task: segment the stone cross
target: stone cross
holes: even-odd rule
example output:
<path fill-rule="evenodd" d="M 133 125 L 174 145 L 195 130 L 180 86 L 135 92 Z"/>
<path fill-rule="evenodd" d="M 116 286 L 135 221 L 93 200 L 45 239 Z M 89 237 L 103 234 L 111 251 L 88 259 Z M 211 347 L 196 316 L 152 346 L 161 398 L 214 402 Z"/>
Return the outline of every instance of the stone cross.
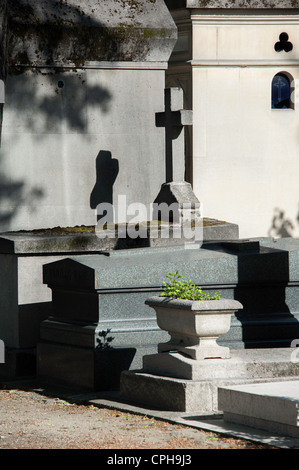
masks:
<path fill-rule="evenodd" d="M 183 109 L 183 91 L 180 87 L 165 88 L 165 111 L 163 112 L 156 113 L 156 127 L 165 127 L 166 153 L 166 183 L 174 181 L 184 181 L 185 165 L 185 145 L 183 128 L 188 125 L 192 125 L 192 111 L 186 110 Z"/>
<path fill-rule="evenodd" d="M 183 90 L 178 87 L 165 88 L 165 111 L 156 113 L 156 127 L 165 127 L 166 153 L 166 182 L 162 184 L 159 194 L 154 201 L 153 214 L 153 220 L 158 220 L 183 224 L 187 221 L 192 220 L 196 222 L 201 221 L 200 204 L 197 198 L 193 192 L 191 184 L 185 181 L 185 138 L 183 130 L 185 126 L 193 124 L 193 115 L 192 111 L 183 109 Z"/>

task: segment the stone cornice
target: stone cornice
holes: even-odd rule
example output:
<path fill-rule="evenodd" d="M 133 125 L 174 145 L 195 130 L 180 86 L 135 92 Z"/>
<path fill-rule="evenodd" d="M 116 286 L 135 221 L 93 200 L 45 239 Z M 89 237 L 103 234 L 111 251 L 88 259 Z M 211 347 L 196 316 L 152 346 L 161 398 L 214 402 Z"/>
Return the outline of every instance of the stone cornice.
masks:
<path fill-rule="evenodd" d="M 214 59 L 216 60 L 196 60 L 188 61 L 188 63 L 194 67 L 221 67 L 219 66 L 228 67 L 280 67 L 278 68 L 287 67 L 294 67 L 298 68 L 299 64 L 298 60 L 279 60 L 281 61 L 275 60 L 256 60 L 252 59 L 236 60 L 221 60 Z"/>
<path fill-rule="evenodd" d="M 279 24 L 283 23 L 285 25 L 292 24 L 299 25 L 299 9 L 298 11 L 298 15 L 293 15 L 281 12 L 281 10 L 274 13 L 269 14 L 258 12 L 253 13 L 249 15 L 246 15 L 234 10 L 233 14 L 221 14 L 209 12 L 204 12 L 197 10 L 195 10 L 191 17 L 193 24 L 198 24 L 219 25 L 223 24 L 227 25 L 232 24 L 263 24 L 267 25 L 274 24 Z"/>
<path fill-rule="evenodd" d="M 45 65 L 60 63 L 69 64 L 73 63 L 77 67 L 83 66 L 87 62 L 113 61 L 154 62 L 167 62 L 175 44 L 177 36 L 177 28 L 163 0 L 87 0 L 83 2 L 79 0 L 7 0 L 8 32 L 8 48 L 7 59 L 10 68 L 19 64 L 30 66 L 37 64 Z"/>
<path fill-rule="evenodd" d="M 194 9 L 192 8 L 209 9 L 266 9 L 270 10 L 277 9 L 294 9 L 299 8 L 299 0 L 165 0 L 167 5 L 170 10 L 174 9 L 183 8 L 187 8 Z"/>
<path fill-rule="evenodd" d="M 42 69 L 46 72 L 50 72 L 53 68 L 58 69 L 65 70 L 69 69 L 73 70 L 74 68 L 79 69 L 81 68 L 85 70 L 90 69 L 112 69 L 116 70 L 120 69 L 125 70 L 166 70 L 168 67 L 168 62 L 143 62 L 121 61 L 86 61 L 82 67 L 78 66 L 74 63 L 59 62 L 51 63 L 46 65 L 46 67 L 44 63 L 35 63 L 28 66 L 28 64 L 16 63 L 15 66 L 19 68 Z"/>

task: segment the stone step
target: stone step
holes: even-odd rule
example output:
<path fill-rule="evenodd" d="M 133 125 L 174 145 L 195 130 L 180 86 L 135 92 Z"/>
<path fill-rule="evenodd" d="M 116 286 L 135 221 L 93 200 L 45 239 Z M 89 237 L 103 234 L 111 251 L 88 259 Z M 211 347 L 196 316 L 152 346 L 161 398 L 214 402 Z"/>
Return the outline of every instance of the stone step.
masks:
<path fill-rule="evenodd" d="M 299 381 L 299 363 L 291 360 L 292 354 L 297 348 L 280 348 L 278 349 L 246 350 L 231 350 L 231 359 L 208 359 L 196 361 L 188 358 L 178 353 L 160 353 L 143 357 L 143 370 L 123 371 L 121 375 L 120 390 L 123 399 L 148 406 L 166 410 L 189 412 L 207 412 L 211 413 L 218 412 L 218 388 L 228 388 L 241 384 Z"/>
<path fill-rule="evenodd" d="M 299 437 L 299 380 L 294 380 L 290 381 L 284 381 L 261 383 L 255 383 L 222 387 L 218 387 L 218 410 L 223 412 L 224 421 L 234 423 L 245 425 L 258 429 L 261 429 L 287 436 L 295 437 Z"/>

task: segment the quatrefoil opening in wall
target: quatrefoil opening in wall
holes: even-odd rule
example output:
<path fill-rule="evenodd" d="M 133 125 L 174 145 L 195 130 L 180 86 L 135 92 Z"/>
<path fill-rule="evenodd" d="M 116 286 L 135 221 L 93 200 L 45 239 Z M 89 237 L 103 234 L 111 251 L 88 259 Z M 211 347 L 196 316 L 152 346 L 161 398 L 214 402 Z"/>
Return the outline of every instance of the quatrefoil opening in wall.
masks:
<path fill-rule="evenodd" d="M 288 40 L 289 38 L 288 34 L 286 32 L 282 32 L 279 37 L 279 41 L 275 43 L 275 44 L 274 48 L 276 52 L 282 52 L 280 51 L 290 52 L 293 48 L 293 44 Z"/>

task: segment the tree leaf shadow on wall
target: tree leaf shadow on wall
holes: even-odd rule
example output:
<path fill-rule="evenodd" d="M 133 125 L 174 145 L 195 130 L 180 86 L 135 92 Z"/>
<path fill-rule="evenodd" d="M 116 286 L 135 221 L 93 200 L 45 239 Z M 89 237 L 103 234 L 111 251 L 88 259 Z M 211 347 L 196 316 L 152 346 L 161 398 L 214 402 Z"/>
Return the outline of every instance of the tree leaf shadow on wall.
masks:
<path fill-rule="evenodd" d="M 292 237 L 295 229 L 295 223 L 293 223 L 291 219 L 286 217 L 285 213 L 286 212 L 279 208 L 275 208 L 274 213 L 272 220 L 272 224 L 268 232 L 268 235 L 275 238 L 280 238 Z M 299 222 L 299 213 L 296 220 Z"/>
<path fill-rule="evenodd" d="M 38 74 L 42 77 L 37 81 L 33 81 L 33 77 L 27 72 L 21 74 L 22 80 L 19 84 L 22 88 L 15 93 L 13 87 L 15 82 L 12 80 L 7 82 L 7 101 L 5 107 L 8 107 L 18 115 L 18 119 L 25 131 L 28 130 L 35 138 L 39 139 L 51 132 L 58 133 L 64 133 L 66 125 L 70 132 L 86 133 L 88 129 L 88 121 L 87 110 L 94 108 L 100 108 L 100 112 L 107 113 L 109 110 L 109 103 L 112 98 L 111 92 L 106 88 L 100 85 L 89 85 L 84 78 L 84 73 L 71 71 L 60 72 L 57 70 L 50 69 L 49 71 L 33 71 L 34 74 Z M 39 86 L 39 89 L 35 86 L 36 82 Z"/>
<path fill-rule="evenodd" d="M 30 76 L 22 74 L 22 93 L 11 93 L 9 82 L 7 88 L 7 99 L 3 109 L 4 114 L 6 108 L 14 111 L 18 122 L 12 122 L 9 126 L 20 126 L 23 133 L 29 133 L 35 141 L 39 142 L 47 136 L 47 132 L 61 134 L 72 132 L 81 134 L 83 138 L 88 138 L 87 130 L 88 122 L 87 109 L 100 106 L 102 112 L 108 112 L 110 101 L 112 97 L 110 92 L 99 85 L 91 86 L 83 85 L 79 77 L 75 80 L 64 74 L 63 78 L 65 85 L 64 90 L 58 90 L 55 82 L 56 92 L 52 96 L 41 96 L 31 83 Z M 1 165 L 9 156 L 9 149 L 4 151 L 1 147 L 0 174 L 0 217 L 1 231 L 10 230 L 12 220 L 22 204 L 27 206 L 29 211 L 33 211 L 36 204 L 41 203 L 44 193 L 42 182 L 46 175 L 40 175 L 41 184 L 28 188 L 25 179 L 14 181 L 14 176 L 9 174 L 2 169 Z M 21 136 L 20 129 L 18 129 L 15 138 L 10 142 L 11 150 Z M 72 90 L 68 95 L 67 86 L 72 81 Z M 20 157 L 26 159 L 26 146 Z M 42 117 L 37 120 L 37 116 Z M 0 135 L 2 130 L 0 126 Z"/>
<path fill-rule="evenodd" d="M 68 37 L 70 29 L 65 24 L 65 20 L 70 21 L 70 28 L 78 24 L 78 30 L 86 35 L 89 27 L 102 28 L 101 23 L 85 15 L 81 7 L 51 0 L 46 2 L 46 8 L 37 2 L 24 0 L 10 0 L 8 4 L 8 18 L 7 75 L 4 79 L 6 83 L 6 101 L 3 111 L 11 109 L 18 120 L 9 123 L 10 129 L 19 126 L 16 137 L 28 131 L 35 140 L 39 141 L 49 133 L 73 132 L 82 134 L 82 138 L 88 138 L 88 121 L 87 110 L 91 108 L 100 108 L 101 113 L 108 113 L 112 95 L 108 88 L 94 82 L 89 84 L 82 66 L 84 60 L 95 60 L 85 56 Z M 45 195 L 42 184 L 30 187 L 25 179 L 14 179 L 12 175 L 5 172 L 3 163 L 9 156 L 9 151 L 1 149 L 0 174 L 0 215 L 1 231 L 10 230 L 10 223 L 22 205 L 26 205 L 29 211 L 33 211 Z M 38 53 L 45 68 L 36 67 L 30 56 L 30 49 Z M 30 27 L 40 17 L 38 21 L 37 47 L 32 48 L 31 39 L 35 30 Z M 65 56 L 61 55 L 62 40 L 69 42 L 70 50 L 64 50 Z M 59 63 L 70 64 L 73 60 L 76 65 L 72 67 L 55 67 Z M 0 109 L 0 140 L 2 136 L 2 109 Z M 82 65 L 77 54 L 84 56 Z M 90 37 L 87 49 L 91 47 L 92 39 Z M 19 88 L 17 92 L 12 88 L 17 84 Z M 26 159 L 26 146 L 22 157 Z M 16 144 L 16 139 L 12 139 L 11 145 Z M 96 194 L 103 199 L 97 188 Z M 39 75 L 38 80 L 34 78 L 35 73 Z M 47 175 L 41 175 L 40 181 Z"/>
<path fill-rule="evenodd" d="M 20 138 L 21 132 L 30 134 L 35 141 L 39 142 L 50 133 L 64 134 L 70 132 L 78 133 L 87 140 L 88 121 L 87 110 L 93 107 L 100 107 L 101 112 L 107 113 L 109 109 L 109 103 L 112 98 L 111 92 L 99 85 L 88 86 L 88 84 L 83 83 L 79 71 L 75 76 L 73 71 L 70 76 L 67 72 L 55 75 L 56 71 L 50 71 L 45 80 L 48 84 L 52 82 L 54 90 L 50 96 L 40 94 L 38 90 L 32 85 L 32 80 L 29 74 L 22 74 L 22 93 L 14 93 L 9 82 L 7 88 L 5 108 L 12 110 L 17 117 L 17 122 L 13 122 L 9 125 L 22 126 L 17 131 L 16 137 Z M 40 203 L 45 194 L 41 184 L 30 189 L 26 188 L 25 180 L 13 182 L 13 175 L 5 174 L 1 169 L 1 162 L 8 158 L 9 150 L 4 154 L 1 148 L 0 173 L 0 216 L 1 230 L 10 230 L 10 223 L 17 212 L 21 204 L 27 205 L 29 211 L 33 211 L 36 204 Z M 57 83 L 63 80 L 64 85 L 63 89 L 59 89 Z M 15 137 L 11 142 L 11 147 L 18 141 Z M 47 175 L 40 174 L 41 182 Z M 26 158 L 26 147 L 22 156 L 22 158 Z M 10 206 L 10 210 L 2 208 Z"/>
<path fill-rule="evenodd" d="M 13 181 L 2 174 L 0 174 L 0 223 L 3 231 L 10 229 L 10 223 L 13 217 L 15 217 L 17 213 L 24 204 L 28 207 L 30 212 L 34 212 L 37 205 L 43 196 L 43 191 L 41 187 L 31 187 L 29 190 L 22 181 Z"/>
<path fill-rule="evenodd" d="M 92 31 L 103 30 L 103 26 L 98 20 L 94 20 L 90 11 L 88 16 L 84 10 L 84 5 L 75 5 L 49 0 L 42 3 L 31 0 L 8 0 L 8 30 L 7 65 L 8 77 L 21 76 L 21 92 L 15 93 L 10 83 L 11 79 L 7 81 L 8 105 L 16 110 L 21 114 L 23 123 L 33 132 L 40 129 L 36 123 L 36 116 L 29 113 L 30 109 L 43 115 L 45 132 L 54 127 L 56 130 L 62 118 L 66 121 L 70 129 L 77 132 L 83 132 L 87 130 L 86 107 L 100 107 L 102 112 L 107 112 L 109 108 L 109 102 L 112 97 L 110 91 L 99 83 L 90 85 L 85 75 L 84 68 L 85 62 L 94 60 L 98 52 L 91 50 L 91 45 L 86 43 L 85 39 L 93 42 Z M 34 75 L 39 75 L 39 81 L 34 80 Z M 46 92 L 41 89 L 46 87 Z"/>
<path fill-rule="evenodd" d="M 10 79 L 6 82 L 8 94 L 6 106 L 11 108 L 19 117 L 18 122 L 10 125 L 19 125 L 18 133 L 29 130 L 34 139 L 40 140 L 49 132 L 64 133 L 66 128 L 68 132 L 81 133 L 88 139 L 88 117 L 85 110 L 99 106 L 102 113 L 107 113 L 112 96 L 111 91 L 99 83 L 89 83 L 84 72 L 85 61 L 129 61 L 137 58 L 144 60 L 148 51 L 149 39 L 143 33 L 142 28 L 132 29 L 131 22 L 132 15 L 138 6 L 142 14 L 143 2 L 125 6 L 116 4 L 117 12 L 120 7 L 123 20 L 120 27 L 110 27 L 109 21 L 99 20 L 102 16 L 85 4 L 48 0 L 41 2 L 33 0 L 7 0 L 7 49 L 6 53 L 8 77 L 21 77 L 20 81 Z M 11 219 L 20 202 L 29 201 L 34 205 L 43 197 L 43 191 L 41 187 L 26 190 L 26 181 L 11 181 L 11 175 L 5 174 L 0 161 L 0 202 L 10 200 L 13 211 L 2 216 L 6 219 Z M 113 199 L 112 192 L 113 183 L 104 182 L 105 191 L 99 186 L 99 172 L 97 169 L 97 182 L 91 196 L 91 206 Z M 43 80 L 30 80 L 29 72 L 44 75 L 44 82 L 53 87 L 50 95 L 35 87 Z M 17 83 L 22 89 L 16 93 L 8 88 Z M 35 116 L 43 116 L 38 122 Z M 3 160 L 10 155 L 2 155 Z"/>

